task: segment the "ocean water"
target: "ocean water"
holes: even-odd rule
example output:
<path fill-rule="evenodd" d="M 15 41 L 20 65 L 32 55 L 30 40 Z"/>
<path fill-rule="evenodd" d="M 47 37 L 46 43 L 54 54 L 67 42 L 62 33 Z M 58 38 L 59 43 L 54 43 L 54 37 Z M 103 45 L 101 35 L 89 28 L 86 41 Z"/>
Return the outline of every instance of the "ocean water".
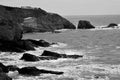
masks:
<path fill-rule="evenodd" d="M 120 24 L 120 15 L 75 15 L 71 16 L 63 16 L 75 25 L 77 26 L 78 25 L 78 21 L 81 20 L 87 20 L 91 22 L 94 26 L 100 26 L 107 25 L 111 23 L 113 23 Z"/>
<path fill-rule="evenodd" d="M 34 54 L 35 55 L 39 56 L 44 52 L 42 51 L 47 50 L 55 52 L 62 54 L 74 55 L 83 55 L 83 57 L 82 58 L 74 59 L 66 59 L 62 58 L 57 60 L 41 60 L 37 62 L 28 62 L 20 60 L 20 59 L 24 53 L 12 53 L 12 54 L 8 52 L 0 52 L 0 62 L 1 62 L 6 65 L 16 65 L 21 68 L 21 67 L 34 66 L 40 69 L 43 69 L 57 71 L 61 71 L 65 73 L 63 75 L 45 74 L 41 74 L 38 76 L 24 76 L 17 73 L 19 72 L 9 72 L 8 75 L 14 79 L 12 80 L 120 80 L 120 29 L 110 29 L 106 30 L 63 30 L 63 32 L 59 33 L 35 33 L 25 34 L 23 35 L 23 39 L 37 39 L 35 40 L 43 39 L 47 41 L 56 43 L 58 43 L 49 47 L 39 47 L 34 51 L 26 51 L 26 53 Z M 115 16 L 110 16 L 110 15 L 104 19 L 104 16 L 100 17 L 101 16 L 67 16 L 67 20 L 68 19 L 73 23 L 76 25 L 77 25 L 78 21 L 82 19 L 87 20 L 89 20 L 93 24 L 97 26 L 106 25 L 112 22 L 118 23 L 119 25 L 119 17 Z"/>

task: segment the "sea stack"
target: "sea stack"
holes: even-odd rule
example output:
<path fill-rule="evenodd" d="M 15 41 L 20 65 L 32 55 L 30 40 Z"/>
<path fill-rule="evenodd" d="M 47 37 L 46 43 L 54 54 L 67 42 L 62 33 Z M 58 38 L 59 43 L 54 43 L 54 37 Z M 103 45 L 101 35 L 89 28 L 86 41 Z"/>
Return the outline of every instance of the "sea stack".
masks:
<path fill-rule="evenodd" d="M 80 20 L 78 24 L 78 29 L 91 29 L 96 27 L 94 26 L 88 21 L 84 20 Z"/>

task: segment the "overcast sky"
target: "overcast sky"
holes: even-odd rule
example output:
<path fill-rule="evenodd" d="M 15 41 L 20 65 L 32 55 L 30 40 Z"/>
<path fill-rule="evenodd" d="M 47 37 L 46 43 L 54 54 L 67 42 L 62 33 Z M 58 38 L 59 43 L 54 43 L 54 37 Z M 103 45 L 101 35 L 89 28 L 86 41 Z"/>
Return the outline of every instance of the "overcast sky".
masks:
<path fill-rule="evenodd" d="M 4 5 L 15 6 L 28 6 L 39 7 L 49 12 L 52 12 L 57 13 L 63 15 L 97 15 L 112 14 L 120 14 L 120 0 L 0 0 L 0 4 Z"/>

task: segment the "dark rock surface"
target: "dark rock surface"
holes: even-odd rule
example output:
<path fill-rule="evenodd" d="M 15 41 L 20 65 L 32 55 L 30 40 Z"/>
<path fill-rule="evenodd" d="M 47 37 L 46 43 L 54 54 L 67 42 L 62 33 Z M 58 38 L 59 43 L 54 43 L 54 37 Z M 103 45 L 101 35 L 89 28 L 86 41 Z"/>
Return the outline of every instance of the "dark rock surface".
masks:
<path fill-rule="evenodd" d="M 31 50 L 35 50 L 35 47 L 49 47 L 49 46 L 53 44 L 51 43 L 50 43 L 44 40 L 38 40 L 40 41 L 29 39 L 25 39 L 27 40 L 12 41 L 10 41 L 0 40 L 0 51 L 9 52 L 22 52 Z"/>
<path fill-rule="evenodd" d="M 12 78 L 11 78 L 7 75 L 5 74 L 8 73 L 8 70 L 6 66 L 1 63 L 0 64 L 0 80 L 12 80 Z"/>
<path fill-rule="evenodd" d="M 118 26 L 118 24 L 114 23 L 110 23 L 107 27 L 115 28 L 113 27 Z"/>
<path fill-rule="evenodd" d="M 38 56 L 32 55 L 33 54 L 24 53 L 20 60 L 29 61 L 39 61 L 40 60 Z"/>
<path fill-rule="evenodd" d="M 51 44 L 52 46 L 52 44 L 44 40 L 40 40 L 36 41 L 38 40 L 27 39 L 26 41 L 30 41 L 33 45 L 34 43 L 34 46 L 39 47 L 37 46 L 45 47 L 49 47 Z"/>
<path fill-rule="evenodd" d="M 1 63 L 0 64 L 0 80 L 12 80 L 12 79 L 8 77 L 5 73 L 8 73 L 10 71 L 16 71 L 20 72 L 18 73 L 22 75 L 33 76 L 37 76 L 41 74 L 53 74 L 60 75 L 64 73 L 65 72 L 54 71 L 42 69 L 39 69 L 35 67 L 24 67 L 20 68 L 14 65 L 8 65 L 6 66 Z"/>
<path fill-rule="evenodd" d="M 9 76 L 2 72 L 0 72 L 0 80 L 11 80 L 13 79 L 9 77 Z"/>
<path fill-rule="evenodd" d="M 22 52 L 30 50 L 35 50 L 34 47 L 34 45 L 29 41 L 24 40 L 14 41 L 8 41 L 0 40 L 0 51 L 9 52 Z"/>
<path fill-rule="evenodd" d="M 9 65 L 7 66 L 6 66 L 9 72 L 10 71 L 15 71 L 19 69 L 16 65 Z"/>
<path fill-rule="evenodd" d="M 78 24 L 78 29 L 91 29 L 96 27 L 92 25 L 89 21 L 81 20 L 80 20 Z"/>
<path fill-rule="evenodd" d="M 71 58 L 76 59 L 84 56 L 82 55 L 72 55 L 60 54 L 58 53 L 45 50 L 42 54 L 41 56 L 49 56 L 57 58 Z"/>
<path fill-rule="evenodd" d="M 18 24 L 11 20 L 3 17 L 2 15 L 2 18 L 0 14 L 0 40 L 13 41 L 21 40 L 23 31 L 22 27 Z"/>
<path fill-rule="evenodd" d="M 38 69 L 35 67 L 24 67 L 18 70 L 19 74 L 33 76 L 39 76 L 39 75 L 44 73 L 45 74 L 54 74 L 59 75 L 63 74 L 63 72 L 53 71 L 46 70 L 42 69 Z"/>
<path fill-rule="evenodd" d="M 10 71 L 8 69 L 4 64 L 0 63 L 0 71 L 1 69 L 4 73 L 8 73 Z"/>
<path fill-rule="evenodd" d="M 49 56 L 59 58 L 61 58 L 61 55 L 55 52 L 53 52 L 45 50 L 42 54 L 41 56 Z"/>
<path fill-rule="evenodd" d="M 30 8 L 24 7 L 20 8 L 14 7 L 4 6 L 0 5 L 0 17 L 2 16 L 3 18 L 11 20 L 15 22 L 15 23 L 19 23 L 22 26 L 23 30 L 24 33 L 31 32 L 40 32 L 53 31 L 57 29 L 75 29 L 75 26 L 70 22 L 61 16 L 57 14 L 51 13 L 49 13 L 39 8 Z M 12 26 L 10 25 L 14 25 L 10 23 L 7 24 L 11 26 L 7 26 L 12 30 L 10 30 L 7 28 L 1 27 L 5 30 L 9 30 L 8 31 L 10 34 L 6 36 L 8 37 L 13 35 L 17 26 Z M 5 25 L 4 22 L 1 22 L 1 25 Z M 12 37 L 11 37 L 10 40 L 14 38 Z M 9 22 L 8 20 L 7 22 Z M 7 34 L 6 32 L 5 34 Z"/>
<path fill-rule="evenodd" d="M 43 60 L 55 60 L 59 58 L 48 56 L 36 56 L 28 53 L 24 53 L 20 60 L 28 61 L 32 62 L 31 61 L 33 62 Z"/>

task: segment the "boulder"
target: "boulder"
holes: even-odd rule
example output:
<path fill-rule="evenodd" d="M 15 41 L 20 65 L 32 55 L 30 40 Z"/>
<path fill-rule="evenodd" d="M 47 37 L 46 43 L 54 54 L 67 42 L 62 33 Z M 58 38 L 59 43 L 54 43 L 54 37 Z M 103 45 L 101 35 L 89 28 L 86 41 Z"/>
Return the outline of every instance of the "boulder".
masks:
<path fill-rule="evenodd" d="M 45 50 L 44 51 L 41 55 L 42 56 L 49 56 L 57 58 L 61 58 L 61 54 L 58 53 Z"/>
<path fill-rule="evenodd" d="M 22 32 L 22 27 L 18 24 L 11 20 L 3 17 L 0 17 L 0 40 L 11 41 L 16 41 L 21 40 L 23 31 Z"/>
<path fill-rule="evenodd" d="M 114 23 L 110 23 L 107 27 L 115 28 L 113 27 L 118 26 L 118 24 Z"/>
<path fill-rule="evenodd" d="M 89 21 L 81 20 L 80 20 L 78 24 L 78 29 L 91 29 L 96 27 L 92 25 Z"/>
<path fill-rule="evenodd" d="M 46 70 L 42 69 L 38 69 L 35 67 L 24 67 L 18 70 L 19 74 L 23 75 L 34 76 L 38 76 L 43 73 L 44 74 L 57 74 L 58 75 L 63 74 L 63 72 L 53 71 Z"/>
<path fill-rule="evenodd" d="M 39 61 L 40 60 L 38 56 L 32 55 L 33 54 L 24 53 L 20 60 L 29 61 Z"/>

